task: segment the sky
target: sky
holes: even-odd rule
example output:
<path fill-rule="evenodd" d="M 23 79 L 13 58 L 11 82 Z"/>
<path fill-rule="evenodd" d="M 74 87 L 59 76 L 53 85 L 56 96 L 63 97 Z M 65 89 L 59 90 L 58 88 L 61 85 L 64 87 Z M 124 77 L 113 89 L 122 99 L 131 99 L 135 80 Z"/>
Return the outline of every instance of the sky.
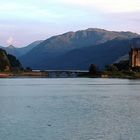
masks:
<path fill-rule="evenodd" d="M 100 28 L 108 30 L 117 31 L 130 31 L 140 33 L 140 0 L 0 0 L 0 46 L 7 46 L 12 44 L 17 47 L 23 47 L 37 40 L 44 40 L 54 35 L 56 35 L 71 31 L 83 30 L 89 28 Z"/>

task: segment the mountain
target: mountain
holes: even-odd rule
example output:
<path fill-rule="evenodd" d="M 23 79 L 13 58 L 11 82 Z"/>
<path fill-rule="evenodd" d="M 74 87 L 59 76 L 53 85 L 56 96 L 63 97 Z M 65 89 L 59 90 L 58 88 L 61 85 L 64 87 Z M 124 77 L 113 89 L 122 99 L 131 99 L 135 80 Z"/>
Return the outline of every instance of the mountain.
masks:
<path fill-rule="evenodd" d="M 115 61 L 115 63 L 119 63 L 121 61 L 125 61 L 129 60 L 129 54 L 124 54 L 126 55 L 122 56 Z"/>
<path fill-rule="evenodd" d="M 61 35 L 55 36 L 52 37 L 42 42 L 30 51 L 21 57 L 19 57 L 20 60 L 25 67 L 30 67 L 34 69 L 88 69 L 89 62 L 90 63 L 92 63 L 97 62 L 96 60 L 100 54 L 104 55 L 103 51 L 108 48 L 109 42 L 111 40 L 110 45 L 114 45 L 113 41 L 114 42 L 140 37 L 138 34 L 129 32 L 123 32 L 109 31 L 102 29 L 92 28 L 90 28 L 86 30 L 82 30 L 75 32 L 69 32 Z M 107 63 L 111 63 L 108 57 L 108 62 L 104 61 Z M 118 47 L 120 44 L 119 43 L 114 47 Z M 97 64 L 99 64 L 99 60 L 98 60 Z M 104 47 L 99 47 L 101 46 L 106 46 Z M 88 63 L 86 64 L 82 65 L 84 64 L 82 63 Z M 96 51 L 99 50 L 101 51 Z M 94 57 L 92 56 L 95 55 Z"/>
<path fill-rule="evenodd" d="M 19 48 L 14 47 L 13 45 L 9 45 L 8 47 L 0 47 L 7 52 L 9 54 L 11 54 L 17 57 L 17 58 L 22 56 L 23 55 L 27 53 L 32 49 L 38 45 L 43 41 L 40 40 L 38 41 L 36 41 L 32 43 L 25 47 Z"/>
<path fill-rule="evenodd" d="M 117 60 L 121 57 L 129 53 L 130 49 L 130 40 L 117 40 L 115 39 L 99 45 L 87 47 L 83 48 L 75 49 L 64 54 L 59 57 L 56 58 L 58 59 L 54 59 L 50 64 L 49 62 L 48 67 L 51 69 L 59 69 L 82 70 L 88 70 L 90 64 L 95 64 L 101 69 L 103 69 L 105 65 L 114 63 Z M 55 64 L 57 65 L 54 65 Z"/>
<path fill-rule="evenodd" d="M 40 41 L 36 41 L 30 44 L 25 47 L 20 48 L 16 48 L 19 50 L 20 54 L 20 56 L 21 56 L 29 52 L 30 51 L 42 42 L 42 40 L 38 40 Z"/>
<path fill-rule="evenodd" d="M 1 48 L 3 49 L 9 54 L 11 54 L 17 57 L 19 57 L 21 54 L 18 48 L 14 47 L 13 45 L 9 45 L 8 47 Z"/>

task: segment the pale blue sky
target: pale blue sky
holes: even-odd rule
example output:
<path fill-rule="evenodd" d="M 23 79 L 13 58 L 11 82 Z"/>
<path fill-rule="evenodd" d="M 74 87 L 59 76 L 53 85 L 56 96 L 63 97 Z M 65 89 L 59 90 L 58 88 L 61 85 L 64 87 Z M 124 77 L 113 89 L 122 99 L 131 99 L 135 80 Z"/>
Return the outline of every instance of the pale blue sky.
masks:
<path fill-rule="evenodd" d="M 130 31 L 140 33 L 140 0 L 0 0 L 0 45 L 6 46 L 11 43 L 17 47 L 21 47 L 25 46 L 30 43 L 37 40 L 47 39 L 47 38 L 57 34 L 61 34 L 68 31 L 73 31 L 80 30 L 88 28 L 103 28 L 108 30 L 125 31 Z"/>

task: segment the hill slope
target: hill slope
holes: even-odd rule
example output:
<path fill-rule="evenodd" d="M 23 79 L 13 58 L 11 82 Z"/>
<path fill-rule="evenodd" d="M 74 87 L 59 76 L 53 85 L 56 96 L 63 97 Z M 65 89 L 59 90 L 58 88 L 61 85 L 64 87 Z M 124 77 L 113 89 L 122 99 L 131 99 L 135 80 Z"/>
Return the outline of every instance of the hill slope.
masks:
<path fill-rule="evenodd" d="M 0 47 L 7 52 L 9 54 L 16 56 L 17 58 L 22 56 L 23 55 L 24 55 L 30 51 L 35 47 L 41 43 L 43 41 L 36 41 L 30 44 L 25 47 L 19 48 L 17 48 L 12 45 L 11 45 L 7 47 Z"/>
<path fill-rule="evenodd" d="M 17 60 L 15 56 L 7 54 L 5 50 L 0 49 L 0 71 L 6 71 L 17 70 L 22 68 L 22 66 L 18 60 Z"/>

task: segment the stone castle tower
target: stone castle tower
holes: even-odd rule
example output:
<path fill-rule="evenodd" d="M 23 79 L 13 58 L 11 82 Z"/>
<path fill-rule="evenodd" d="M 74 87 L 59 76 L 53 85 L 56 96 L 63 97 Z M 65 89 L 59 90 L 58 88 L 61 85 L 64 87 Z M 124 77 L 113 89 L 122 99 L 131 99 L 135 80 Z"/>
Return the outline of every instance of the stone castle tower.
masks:
<path fill-rule="evenodd" d="M 129 62 L 130 60 L 129 64 L 130 62 L 130 67 L 140 67 L 140 48 L 132 48 L 129 54 Z"/>

